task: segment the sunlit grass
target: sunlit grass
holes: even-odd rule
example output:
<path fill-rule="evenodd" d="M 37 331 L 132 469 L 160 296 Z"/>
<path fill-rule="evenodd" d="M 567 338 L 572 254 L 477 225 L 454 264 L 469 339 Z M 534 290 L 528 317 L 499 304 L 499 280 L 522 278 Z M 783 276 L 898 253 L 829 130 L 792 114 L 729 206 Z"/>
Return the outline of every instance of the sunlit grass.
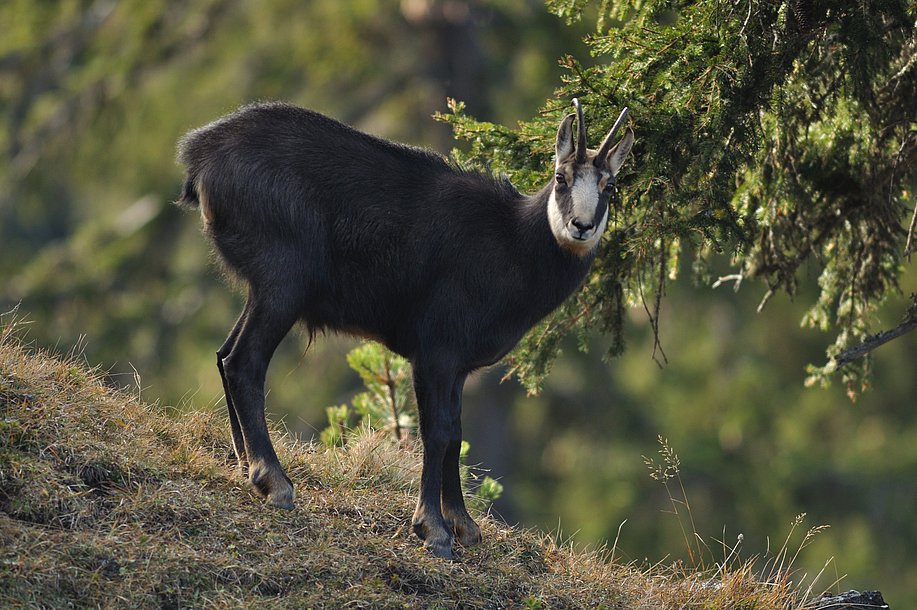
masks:
<path fill-rule="evenodd" d="M 598 608 L 710 608 L 799 609 L 812 590 L 794 585 L 789 536 L 780 551 L 762 560 L 741 560 L 738 545 L 722 544 L 720 561 L 712 561 L 713 551 L 688 524 L 684 531 L 693 562 L 644 566 L 614 558 L 615 547 L 583 551 L 562 537 L 510 527 L 486 515 L 479 515 L 485 538 L 481 546 L 460 550 L 458 561 L 444 562 L 427 554 L 409 528 L 421 460 L 416 446 L 399 447 L 384 433 L 357 430 L 345 447 L 328 448 L 302 442 L 278 429 L 273 430 L 279 454 L 298 489 L 295 511 L 268 509 L 233 467 L 226 421 L 212 411 L 192 411 L 171 417 L 165 409 L 142 404 L 137 397 L 109 388 L 75 356 L 63 359 L 26 349 L 8 322 L 0 328 L 0 564 L 0 607 L 133 607 Z M 680 519 L 691 515 L 682 490 L 669 495 Z M 662 473 L 677 477 L 677 456 L 669 450 Z"/>

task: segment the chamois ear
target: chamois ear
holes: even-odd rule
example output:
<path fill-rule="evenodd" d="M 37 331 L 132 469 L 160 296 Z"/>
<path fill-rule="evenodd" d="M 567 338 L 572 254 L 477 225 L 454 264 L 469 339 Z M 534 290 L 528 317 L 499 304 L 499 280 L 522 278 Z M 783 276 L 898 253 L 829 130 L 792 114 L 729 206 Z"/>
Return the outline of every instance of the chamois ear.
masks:
<path fill-rule="evenodd" d="M 609 151 L 605 160 L 605 165 L 610 171 L 612 175 L 616 176 L 623 165 L 631 149 L 634 142 L 634 131 L 629 127 L 625 130 L 625 134 L 619 142 Z"/>
<path fill-rule="evenodd" d="M 576 114 L 569 114 L 561 121 L 557 134 L 556 147 L 555 168 L 559 168 L 562 162 L 574 154 L 574 148 L 572 126 Z"/>

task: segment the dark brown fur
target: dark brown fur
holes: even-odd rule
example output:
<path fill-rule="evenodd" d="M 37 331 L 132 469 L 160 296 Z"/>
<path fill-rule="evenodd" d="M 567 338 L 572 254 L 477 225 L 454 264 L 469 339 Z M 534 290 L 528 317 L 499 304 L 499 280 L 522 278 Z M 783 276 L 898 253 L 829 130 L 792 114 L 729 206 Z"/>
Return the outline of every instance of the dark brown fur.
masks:
<path fill-rule="evenodd" d="M 234 445 L 240 464 L 247 465 L 252 483 L 274 505 L 292 508 L 293 488 L 276 458 L 264 420 L 264 379 L 273 350 L 298 320 L 312 331 L 325 329 L 375 338 L 412 362 L 424 453 L 421 491 L 414 517 L 414 530 L 435 554 L 451 558 L 454 535 L 465 546 L 480 540 L 480 531 L 465 509 L 459 478 L 461 394 L 466 375 L 503 357 L 529 328 L 555 308 L 582 283 L 595 254 L 576 255 L 558 246 L 550 230 L 545 210 L 554 181 L 530 198 L 521 194 L 505 180 L 455 168 L 436 154 L 369 136 L 319 114 L 282 103 L 252 105 L 184 136 L 178 154 L 188 173 L 179 202 L 191 208 L 206 204 L 205 229 L 227 267 L 248 286 L 248 303 L 217 357 L 228 405 Z"/>

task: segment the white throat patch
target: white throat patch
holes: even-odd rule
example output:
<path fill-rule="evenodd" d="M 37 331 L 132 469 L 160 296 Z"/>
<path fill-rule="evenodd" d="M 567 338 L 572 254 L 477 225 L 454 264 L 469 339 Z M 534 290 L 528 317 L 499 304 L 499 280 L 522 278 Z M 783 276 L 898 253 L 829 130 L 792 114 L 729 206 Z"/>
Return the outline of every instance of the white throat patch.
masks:
<path fill-rule="evenodd" d="M 561 244 L 569 238 L 556 198 L 555 192 L 552 189 L 548 203 L 548 217 L 551 230 L 557 241 Z"/>

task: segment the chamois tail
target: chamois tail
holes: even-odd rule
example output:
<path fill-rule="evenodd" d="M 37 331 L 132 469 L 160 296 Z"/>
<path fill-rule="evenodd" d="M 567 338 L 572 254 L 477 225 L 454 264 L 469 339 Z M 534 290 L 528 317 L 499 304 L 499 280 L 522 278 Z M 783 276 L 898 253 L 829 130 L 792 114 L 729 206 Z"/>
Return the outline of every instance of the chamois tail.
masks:
<path fill-rule="evenodd" d="M 195 209 L 200 206 L 200 202 L 193 178 L 188 176 L 183 185 L 181 193 L 177 200 L 174 203 L 179 206 L 191 209 Z"/>

